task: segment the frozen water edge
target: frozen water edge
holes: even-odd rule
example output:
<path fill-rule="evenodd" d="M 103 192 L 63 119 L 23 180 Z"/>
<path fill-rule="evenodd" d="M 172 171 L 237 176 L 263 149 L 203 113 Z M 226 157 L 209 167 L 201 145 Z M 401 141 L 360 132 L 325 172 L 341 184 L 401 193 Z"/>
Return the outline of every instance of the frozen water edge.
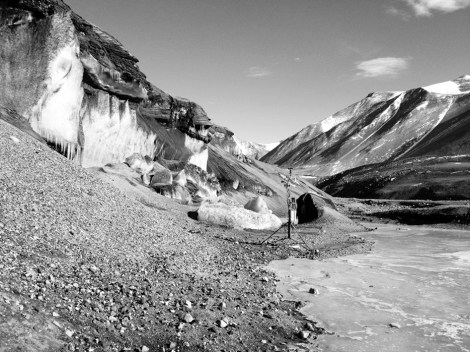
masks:
<path fill-rule="evenodd" d="M 279 289 L 287 299 L 300 300 L 307 303 L 302 312 L 336 335 L 322 335 L 319 340 L 324 351 L 470 351 L 470 275 L 468 257 L 470 249 L 470 232 L 464 231 L 434 229 L 416 226 L 411 226 L 405 229 L 390 225 L 378 225 L 379 230 L 361 235 L 377 242 L 371 254 L 353 255 L 319 262 L 293 258 L 273 262 L 268 266 L 280 277 Z M 308 293 L 310 287 L 318 289 L 321 295 L 312 295 Z M 395 328 L 390 323 L 400 327 Z"/>

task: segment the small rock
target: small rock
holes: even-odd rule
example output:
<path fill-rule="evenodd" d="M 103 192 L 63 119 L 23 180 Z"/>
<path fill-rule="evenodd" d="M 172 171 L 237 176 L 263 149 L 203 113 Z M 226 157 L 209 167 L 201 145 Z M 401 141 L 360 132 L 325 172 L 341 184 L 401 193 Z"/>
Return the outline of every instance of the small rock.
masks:
<path fill-rule="evenodd" d="M 191 308 L 192 308 L 192 303 L 190 301 L 186 300 L 185 303 L 186 307 Z"/>
<path fill-rule="evenodd" d="M 388 325 L 392 328 L 396 328 L 399 329 L 402 327 L 397 323 L 391 323 Z"/>
<path fill-rule="evenodd" d="M 219 305 L 219 309 L 221 310 L 226 308 L 226 303 L 225 302 L 221 302 Z"/>
<path fill-rule="evenodd" d="M 52 313 L 53 317 L 60 317 L 60 315 L 56 312 L 54 312 Z"/>
<path fill-rule="evenodd" d="M 146 346 L 144 344 L 141 349 L 141 352 L 149 352 L 150 349 Z"/>
<path fill-rule="evenodd" d="M 229 322 L 229 318 L 227 317 L 224 318 L 219 321 L 218 320 L 218 324 L 220 328 L 224 328 L 228 326 Z"/>
<path fill-rule="evenodd" d="M 169 346 L 170 349 L 173 349 L 177 347 L 177 344 L 175 342 L 171 342 Z"/>
<path fill-rule="evenodd" d="M 89 270 L 94 273 L 97 274 L 95 273 L 99 272 L 99 268 L 94 265 L 93 265 L 89 267 Z"/>
<path fill-rule="evenodd" d="M 268 277 L 264 277 L 260 279 L 262 280 L 260 281 L 265 282 L 269 282 L 269 278 Z"/>
<path fill-rule="evenodd" d="M 302 339 L 306 340 L 310 336 L 310 332 L 306 331 L 300 331 L 299 333 L 299 337 Z"/>
<path fill-rule="evenodd" d="M 68 337 L 72 337 L 74 334 L 75 333 L 71 330 L 68 330 L 68 328 L 65 332 L 65 333 Z"/>
<path fill-rule="evenodd" d="M 19 139 L 13 136 L 10 136 L 10 138 L 14 143 L 18 143 L 21 141 Z"/>
<path fill-rule="evenodd" d="M 184 315 L 183 320 L 184 322 L 188 323 L 192 323 L 194 320 L 193 316 L 190 314 L 188 313 Z"/>
<path fill-rule="evenodd" d="M 305 328 L 309 331 L 313 332 L 315 331 L 315 327 L 309 322 L 308 321 L 305 325 Z"/>
<path fill-rule="evenodd" d="M 310 294 L 318 295 L 319 293 L 319 291 L 315 288 L 310 288 L 309 291 Z"/>

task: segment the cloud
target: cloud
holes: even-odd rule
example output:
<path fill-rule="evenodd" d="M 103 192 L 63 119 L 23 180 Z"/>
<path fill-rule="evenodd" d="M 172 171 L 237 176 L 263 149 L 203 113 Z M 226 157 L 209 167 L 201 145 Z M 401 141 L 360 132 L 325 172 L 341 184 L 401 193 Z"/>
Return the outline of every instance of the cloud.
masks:
<path fill-rule="evenodd" d="M 404 20 L 407 21 L 413 16 L 407 12 L 396 8 L 396 7 L 391 6 L 386 9 L 386 13 L 390 14 L 391 15 L 400 17 Z"/>
<path fill-rule="evenodd" d="M 470 7 L 470 0 L 402 0 L 410 6 L 416 16 L 421 17 L 429 17 L 435 12 L 448 13 L 460 10 L 465 8 Z"/>
<path fill-rule="evenodd" d="M 409 67 L 410 58 L 383 57 L 381 58 L 377 58 L 356 63 L 356 68 L 358 71 L 356 76 L 362 78 L 388 77 L 392 78 L 396 76 Z"/>
<path fill-rule="evenodd" d="M 254 78 L 260 78 L 268 76 L 272 74 L 272 73 L 268 68 L 259 66 L 251 66 L 247 71 L 247 77 Z"/>

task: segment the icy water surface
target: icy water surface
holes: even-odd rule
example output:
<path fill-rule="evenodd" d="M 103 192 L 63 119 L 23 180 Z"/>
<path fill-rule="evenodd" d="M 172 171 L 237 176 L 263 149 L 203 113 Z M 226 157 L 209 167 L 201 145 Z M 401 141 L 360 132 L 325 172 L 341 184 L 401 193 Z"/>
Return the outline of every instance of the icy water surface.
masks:
<path fill-rule="evenodd" d="M 320 336 L 319 344 L 323 351 L 385 351 L 470 351 L 470 232 L 427 228 L 416 226 L 402 227 L 387 225 L 378 225 L 378 230 L 360 235 L 376 242 L 373 250 L 370 254 L 354 255 L 322 261 L 289 258 L 288 260 L 272 262 L 268 267 L 276 272 L 281 280 L 279 286 L 286 299 L 300 300 L 308 303 L 301 311 L 333 334 Z M 308 293 L 310 288 L 318 288 L 320 295 L 313 295 Z"/>

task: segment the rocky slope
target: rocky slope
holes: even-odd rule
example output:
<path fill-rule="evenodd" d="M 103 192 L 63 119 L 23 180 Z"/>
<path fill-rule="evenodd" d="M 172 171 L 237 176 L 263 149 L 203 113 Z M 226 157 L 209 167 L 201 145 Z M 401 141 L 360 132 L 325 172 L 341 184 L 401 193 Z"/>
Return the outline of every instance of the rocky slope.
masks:
<path fill-rule="evenodd" d="M 285 140 L 276 148 L 262 158 L 262 160 L 282 166 L 309 169 L 304 172 L 316 176 L 331 175 L 363 165 L 384 162 L 423 155 L 442 156 L 470 153 L 468 129 L 470 110 L 470 76 L 463 76 L 455 80 L 423 88 L 413 89 L 405 92 L 373 93 L 362 100 L 318 123 L 309 126 Z"/>
<path fill-rule="evenodd" d="M 76 15 L 62 0 L 28 0 L 0 2 L 0 35 L 2 39 L 0 50 L 0 105 L 26 117 L 33 130 L 44 138 L 60 152 L 86 167 L 103 165 L 110 162 L 121 162 L 128 156 L 136 152 L 154 157 L 158 154 L 189 161 L 205 169 L 207 160 L 208 127 L 212 124 L 203 109 L 195 103 L 185 99 L 170 96 L 150 83 L 136 65 L 138 61 L 114 37 Z"/>

